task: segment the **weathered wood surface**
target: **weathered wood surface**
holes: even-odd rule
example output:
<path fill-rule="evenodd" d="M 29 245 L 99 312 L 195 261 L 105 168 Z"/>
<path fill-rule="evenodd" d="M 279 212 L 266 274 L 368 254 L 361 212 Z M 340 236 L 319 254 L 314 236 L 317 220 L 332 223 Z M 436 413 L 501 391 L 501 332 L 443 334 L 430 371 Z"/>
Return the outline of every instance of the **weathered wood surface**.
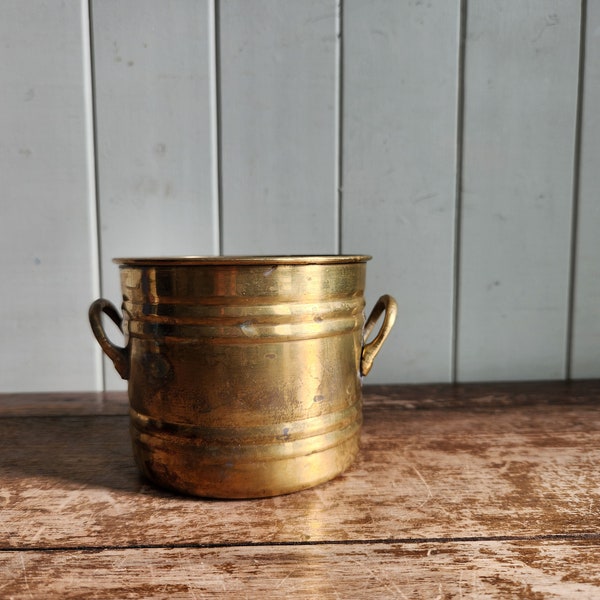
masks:
<path fill-rule="evenodd" d="M 527 405 L 594 403 L 600 396 L 600 380 L 582 380 L 567 382 L 544 382 L 534 381 L 512 382 L 476 383 L 450 385 L 446 384 L 392 385 L 365 385 L 363 389 L 364 403 L 367 408 L 372 405 L 393 404 L 396 410 L 416 410 L 438 408 L 467 408 L 471 410 Z M 109 392 L 13 393 L 0 394 L 0 418 L 10 416 L 67 416 L 101 414 L 127 414 L 128 408 L 126 392 Z"/>
<path fill-rule="evenodd" d="M 20 413 L 14 406 L 28 396 L 0 396 L 0 594 L 4 597 L 201 597 L 226 593 L 243 596 L 296 597 L 523 597 L 599 597 L 600 491 L 597 474 L 600 463 L 600 381 L 573 384 L 541 383 L 456 386 L 370 387 L 365 392 L 363 446 L 359 460 L 345 475 L 323 486 L 287 496 L 251 501 L 214 501 L 182 497 L 155 489 L 138 476 L 131 456 L 124 396 L 82 395 L 80 403 L 70 394 L 32 397 Z M 48 416 L 43 416 L 43 400 L 49 402 Z"/>
<path fill-rule="evenodd" d="M 80 393 L 76 392 L 60 393 L 55 392 L 30 394 L 20 393 L 0 395 L 0 418 L 17 416 L 26 417 L 33 417 L 37 416 L 46 417 L 87 415 L 125 415 L 128 411 L 128 401 L 126 392 L 92 392 Z"/>
<path fill-rule="evenodd" d="M 575 541 L 499 541 L 402 544 L 357 544 L 206 548 L 165 548 L 111 549 L 99 551 L 9 552 L 0 554 L 0 591 L 4 598 L 203 598 L 207 597 L 288 599 L 299 598 L 405 599 L 410 598 L 498 598 L 543 599 L 564 598 L 593 599 L 600 593 L 600 576 L 597 569 L 600 544 L 598 540 Z"/>

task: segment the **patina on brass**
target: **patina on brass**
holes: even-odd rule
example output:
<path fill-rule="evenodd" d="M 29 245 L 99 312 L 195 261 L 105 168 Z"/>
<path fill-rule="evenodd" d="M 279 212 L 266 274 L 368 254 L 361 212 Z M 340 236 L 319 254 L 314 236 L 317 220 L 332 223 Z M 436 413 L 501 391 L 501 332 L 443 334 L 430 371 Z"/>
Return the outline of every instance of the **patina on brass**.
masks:
<path fill-rule="evenodd" d="M 112 303 L 100 298 L 90 306 L 90 323 L 98 341 L 128 385 L 134 457 L 141 471 L 158 485 L 199 496 L 230 498 L 264 497 L 292 492 L 319 484 L 340 474 L 352 463 L 358 451 L 362 412 L 361 382 L 394 323 L 397 303 L 389 296 L 382 296 L 364 324 L 364 293 L 367 256 L 276 256 L 272 257 L 198 257 L 114 259 L 120 266 L 123 320 Z M 107 338 L 100 319 L 104 312 L 124 331 L 125 347 L 117 346 Z M 383 324 L 372 342 L 364 342 L 383 313 Z"/>

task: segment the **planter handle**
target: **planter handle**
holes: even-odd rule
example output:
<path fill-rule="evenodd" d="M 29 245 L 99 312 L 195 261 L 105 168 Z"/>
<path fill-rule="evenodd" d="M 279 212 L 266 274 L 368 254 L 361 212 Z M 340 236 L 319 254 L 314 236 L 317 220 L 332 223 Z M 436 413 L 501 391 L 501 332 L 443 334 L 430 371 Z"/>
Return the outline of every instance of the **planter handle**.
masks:
<path fill-rule="evenodd" d="M 397 310 L 397 304 L 394 298 L 389 295 L 383 295 L 379 299 L 372 310 L 364 326 L 363 341 L 364 345 L 362 350 L 360 368 L 361 375 L 366 376 L 371 369 L 374 360 L 384 342 L 391 330 L 396 318 Z M 383 322 L 379 331 L 373 340 L 367 344 L 366 341 L 378 320 L 385 311 L 385 314 Z"/>
<path fill-rule="evenodd" d="M 112 361 L 117 371 L 122 378 L 126 380 L 129 376 L 129 352 L 127 348 L 118 346 L 112 343 L 107 336 L 103 326 L 101 317 L 102 313 L 106 314 L 118 327 L 122 332 L 122 323 L 123 319 L 113 304 L 106 299 L 100 298 L 93 302 L 89 309 L 89 319 L 92 330 L 96 339 L 105 353 Z"/>

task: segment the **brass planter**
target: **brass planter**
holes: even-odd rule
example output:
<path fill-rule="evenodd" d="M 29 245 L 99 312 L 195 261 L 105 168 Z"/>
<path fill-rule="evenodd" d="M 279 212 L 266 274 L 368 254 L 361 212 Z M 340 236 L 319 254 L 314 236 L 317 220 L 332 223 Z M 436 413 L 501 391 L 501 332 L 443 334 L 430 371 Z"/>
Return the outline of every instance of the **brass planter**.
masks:
<path fill-rule="evenodd" d="M 193 495 L 226 498 L 264 497 L 292 492 L 319 484 L 340 474 L 352 463 L 358 451 L 362 412 L 361 382 L 394 323 L 397 303 L 389 296 L 382 296 L 364 324 L 364 293 L 367 256 L 276 256 L 272 257 L 198 257 L 114 259 L 120 266 L 123 320 L 112 303 L 100 298 L 90 306 L 90 324 L 98 341 L 128 385 L 134 455 L 141 472 L 158 485 Z M 124 331 L 125 347 L 118 347 L 107 338 L 100 319 L 104 312 Z M 364 342 L 383 312 L 384 322 L 372 342 Z"/>

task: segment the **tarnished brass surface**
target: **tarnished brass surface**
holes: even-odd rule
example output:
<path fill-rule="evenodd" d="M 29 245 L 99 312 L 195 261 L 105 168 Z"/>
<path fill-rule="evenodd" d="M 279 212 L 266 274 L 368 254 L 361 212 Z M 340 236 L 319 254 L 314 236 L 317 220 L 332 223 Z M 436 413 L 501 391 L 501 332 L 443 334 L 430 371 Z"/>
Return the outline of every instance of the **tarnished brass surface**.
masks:
<path fill-rule="evenodd" d="M 390 296 L 382 296 L 364 328 L 364 287 L 367 256 L 270 257 L 182 257 L 114 260 L 120 265 L 123 320 L 110 302 L 99 298 L 90 308 L 90 320 L 94 335 L 123 378 L 128 379 L 134 456 L 141 471 L 156 484 L 194 495 L 233 498 L 270 496 L 304 489 L 335 477 L 349 466 L 358 452 L 361 421 L 361 376 L 367 373 L 395 319 L 396 305 Z M 119 347 L 108 340 L 100 321 L 104 312 L 124 331 L 125 347 Z M 364 341 L 382 313 L 386 313 L 379 333 L 366 345 Z"/>

